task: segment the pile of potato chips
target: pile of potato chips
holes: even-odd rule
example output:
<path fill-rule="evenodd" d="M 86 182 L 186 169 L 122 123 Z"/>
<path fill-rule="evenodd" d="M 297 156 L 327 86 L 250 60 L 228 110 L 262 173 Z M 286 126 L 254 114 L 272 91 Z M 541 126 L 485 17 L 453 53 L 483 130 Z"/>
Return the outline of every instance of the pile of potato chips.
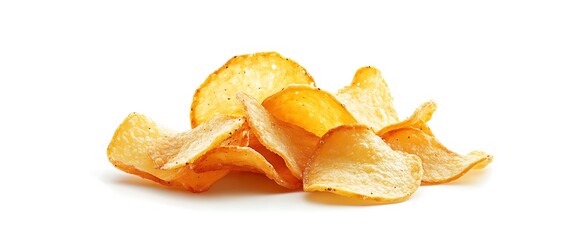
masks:
<path fill-rule="evenodd" d="M 419 106 L 409 118 L 399 121 L 388 87 L 377 68 L 365 67 L 357 71 L 351 84 L 333 94 L 316 87 L 313 78 L 297 63 L 274 52 L 266 52 L 234 57 L 209 76 L 195 92 L 190 111 L 191 131 L 175 132 L 158 124 L 141 114 L 131 113 L 118 127 L 107 149 L 109 161 L 120 170 L 166 185 L 184 188 L 193 192 L 202 192 L 232 171 L 261 173 L 281 186 L 295 190 L 331 192 L 346 196 L 388 203 L 402 201 L 410 197 L 420 185 L 445 183 L 457 179 L 470 170 L 483 168 L 493 160 L 492 156 L 480 151 L 474 151 L 466 155 L 460 155 L 447 149 L 437 140 L 427 124 L 436 109 L 436 104 L 431 101 Z"/>

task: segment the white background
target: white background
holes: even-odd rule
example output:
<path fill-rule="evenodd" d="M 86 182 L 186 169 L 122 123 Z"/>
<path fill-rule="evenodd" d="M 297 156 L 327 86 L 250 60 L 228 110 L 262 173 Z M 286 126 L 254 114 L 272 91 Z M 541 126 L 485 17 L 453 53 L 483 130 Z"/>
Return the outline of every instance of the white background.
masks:
<path fill-rule="evenodd" d="M 384 239 L 410 238 L 427 239 L 482 239 L 502 237 L 576 238 L 577 206 L 576 188 L 577 102 L 575 83 L 578 79 L 578 8 L 575 1 L 434 1 L 394 3 L 353 1 L 346 3 L 257 2 L 196 4 L 182 1 L 0 1 L 0 134 L 1 144 L 0 239 L 64 237 L 99 238 L 114 236 L 165 239 L 200 239 L 211 237 L 307 238 L 314 236 L 325 239 L 331 236 Z M 391 89 L 400 117 L 405 118 L 422 102 L 433 98 L 439 105 L 430 125 L 440 141 L 461 154 L 478 148 L 496 156 L 486 170 L 473 172 L 452 184 L 422 187 L 406 202 L 388 205 L 374 205 L 329 194 L 287 192 L 261 176 L 231 176 L 219 182 L 208 192 L 200 194 L 171 190 L 119 171 L 107 162 L 106 147 L 118 124 L 132 111 L 143 113 L 160 123 L 178 130 L 189 129 L 189 108 L 194 90 L 213 71 L 234 55 L 274 50 L 295 60 L 307 69 L 321 88 L 334 91 L 349 83 L 358 67 L 373 65 L 381 70 Z"/>

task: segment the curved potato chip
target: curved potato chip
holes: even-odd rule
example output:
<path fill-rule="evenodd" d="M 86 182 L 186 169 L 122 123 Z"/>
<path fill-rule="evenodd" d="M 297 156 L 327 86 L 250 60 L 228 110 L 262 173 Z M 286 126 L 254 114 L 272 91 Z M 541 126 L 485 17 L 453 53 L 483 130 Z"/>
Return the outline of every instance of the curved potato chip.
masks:
<path fill-rule="evenodd" d="M 248 123 L 254 134 L 261 144 L 271 151 L 283 158 L 287 166 L 293 175 L 299 179 L 302 179 L 302 172 L 317 143 L 319 138 L 313 134 L 297 126 L 282 121 L 269 114 L 265 108 L 255 99 L 246 94 L 240 92 L 236 96 L 242 104 Z"/>
<path fill-rule="evenodd" d="M 236 118 L 229 116 L 216 116 L 215 118 L 188 131 L 181 133 L 176 133 L 164 136 L 157 141 L 151 143 L 149 147 L 149 155 L 154 161 L 156 166 L 161 166 L 160 169 L 173 169 L 181 167 L 193 162 L 208 151 L 218 146 L 224 141 L 233 135 L 236 131 L 242 127 L 245 121 L 242 117 Z"/>
<path fill-rule="evenodd" d="M 220 147 L 235 146 L 245 147 L 249 145 L 250 139 L 250 129 L 247 122 L 245 121 L 242 126 L 238 129 L 228 138 L 222 142 L 219 146 Z"/>
<path fill-rule="evenodd" d="M 290 189 L 302 189 L 302 180 L 295 177 L 291 172 L 287 166 L 284 160 L 280 156 L 269 150 L 259 142 L 256 143 L 249 146 L 260 154 L 271 164 L 282 179 L 291 185 L 296 187 Z"/>
<path fill-rule="evenodd" d="M 326 191 L 350 197 L 373 200 L 387 203 L 403 201 L 410 197 L 420 185 L 422 173 L 421 161 L 417 156 L 393 150 L 368 127 L 361 125 L 344 125 L 331 130 L 322 137 L 304 173 L 304 191 Z"/>
<path fill-rule="evenodd" d="M 330 129 L 334 128 L 341 125 L 357 123 L 355 119 L 341 103 L 331 94 L 314 86 L 299 84 L 301 85 L 290 85 L 265 99 L 262 104 L 272 115 L 283 121 L 288 122 L 303 128 L 308 131 L 315 134 L 320 137 Z"/>
<path fill-rule="evenodd" d="M 398 121 L 397 113 L 393 106 L 393 100 L 387 84 L 381 75 L 380 71 L 373 67 L 366 67 L 358 69 L 351 84 L 339 90 L 335 97 L 344 104 L 348 111 L 354 116 L 357 121 L 370 127 L 375 131 L 379 130 Z"/>
<path fill-rule="evenodd" d="M 164 136 L 174 134 L 174 132 L 158 125 L 148 118 L 143 115 L 135 113 L 131 113 L 118 127 L 107 149 L 108 160 L 117 168 L 123 171 L 164 185 L 173 186 L 179 186 L 193 192 L 200 192 L 205 191 L 215 182 L 227 174 L 227 170 L 202 173 L 196 173 L 187 168 L 181 168 L 169 170 L 156 169 L 153 161 L 148 154 L 148 147 L 151 142 L 160 141 Z"/>
<path fill-rule="evenodd" d="M 235 100 L 235 94 L 242 91 L 257 99 L 260 103 L 267 97 L 279 91 L 284 87 L 290 84 L 315 84 L 313 79 L 304 68 L 292 60 L 284 57 L 277 53 L 273 52 L 264 52 L 247 55 L 235 56 L 226 63 L 219 69 L 210 75 L 196 91 L 192 101 L 190 116 L 191 122 L 191 126 L 194 127 L 204 122 L 208 121 L 215 116 L 222 115 L 241 116 L 243 112 L 240 105 Z"/>
<path fill-rule="evenodd" d="M 424 103 L 417 108 L 411 116 L 403 121 L 389 125 L 380 130 L 377 135 L 381 136 L 386 133 L 397 129 L 406 128 L 414 128 L 422 130 L 425 133 L 431 136 L 434 136 L 430 129 L 425 123 L 429 121 L 437 108 L 437 104 L 433 101 L 429 101 Z"/>
<path fill-rule="evenodd" d="M 493 161 L 493 157 L 488 159 L 487 159 L 484 161 L 482 161 L 477 164 L 472 168 L 476 170 L 482 169 L 486 167 L 488 165 Z"/>
<path fill-rule="evenodd" d="M 382 139 L 395 150 L 402 151 L 419 156 L 422 159 L 423 171 L 422 183 L 427 184 L 438 184 L 452 181 L 462 176 L 478 164 L 486 165 L 492 161 L 493 157 L 481 151 L 474 151 L 465 156 L 460 155 L 449 150 L 440 143 L 436 138 L 417 129 L 409 128 L 403 128 L 388 132 L 382 136 Z"/>
<path fill-rule="evenodd" d="M 275 166 L 270 163 L 258 152 L 252 148 L 246 147 L 231 146 L 229 147 L 224 147 L 216 148 L 208 152 L 200 159 L 193 164 L 194 171 L 201 172 L 213 171 L 226 169 L 236 171 L 243 171 L 261 173 L 273 180 L 279 185 L 291 189 L 297 189 L 301 187 L 301 182 L 289 173 L 290 178 L 285 178 L 279 174 Z M 279 160 L 283 168 L 288 170 L 282 159 Z"/>

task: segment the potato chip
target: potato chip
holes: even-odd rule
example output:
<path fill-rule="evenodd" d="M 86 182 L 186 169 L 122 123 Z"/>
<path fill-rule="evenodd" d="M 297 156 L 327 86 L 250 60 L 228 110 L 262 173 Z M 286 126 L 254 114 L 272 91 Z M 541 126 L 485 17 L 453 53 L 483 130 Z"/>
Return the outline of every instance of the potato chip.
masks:
<path fill-rule="evenodd" d="M 289 85 L 282 90 L 270 96 L 263 101 L 262 105 L 274 116 L 283 121 L 291 123 L 319 136 L 321 136 L 331 129 L 341 125 L 357 123 L 355 119 L 341 103 L 330 93 L 312 86 L 300 84 L 301 85 Z"/>
<path fill-rule="evenodd" d="M 432 101 L 428 101 L 417 108 L 411 116 L 403 121 L 392 124 L 385 127 L 378 132 L 377 135 L 381 136 L 386 133 L 390 131 L 403 128 L 407 128 L 409 127 L 419 129 L 423 131 L 427 134 L 433 136 L 433 134 L 430 129 L 425 123 L 429 121 L 437 108 L 436 103 Z"/>
<path fill-rule="evenodd" d="M 344 125 L 331 130 L 322 137 L 304 173 L 304 191 L 326 191 L 350 197 L 373 200 L 386 203 L 403 201 L 411 196 L 420 185 L 422 173 L 421 161 L 417 156 L 393 150 L 368 127 L 361 125 Z"/>
<path fill-rule="evenodd" d="M 218 146 L 242 127 L 245 122 L 244 118 L 240 117 L 237 118 L 229 116 L 216 116 L 215 118 L 188 131 L 181 133 L 176 133 L 165 136 L 157 141 L 151 143 L 149 147 L 149 155 L 154 161 L 156 166 L 161 166 L 160 169 L 173 169 L 181 167 L 193 162 L 208 151 Z"/>
<path fill-rule="evenodd" d="M 248 123 L 255 136 L 263 146 L 281 157 L 293 175 L 299 179 L 302 179 L 302 173 L 308 159 L 311 155 L 319 138 L 313 134 L 295 125 L 281 121 L 270 114 L 267 111 L 255 98 L 243 93 L 238 93 L 237 97 L 242 104 Z"/>
<path fill-rule="evenodd" d="M 486 165 L 492 161 L 493 157 L 481 151 L 474 151 L 464 156 L 460 155 L 449 150 L 445 147 L 434 137 L 414 128 L 403 128 L 387 132 L 387 133 L 380 137 L 393 149 L 406 152 L 410 154 L 415 154 L 421 158 L 423 167 L 423 172 L 422 183 L 427 184 L 438 184 L 452 181 L 462 176 L 471 169 L 479 164 Z"/>
<path fill-rule="evenodd" d="M 201 172 L 213 171 L 226 169 L 235 171 L 239 171 L 261 173 L 273 180 L 279 185 L 291 189 L 297 189 L 301 188 L 301 181 L 295 178 L 289 173 L 290 178 L 285 178 L 278 173 L 274 165 L 270 163 L 259 153 L 253 149 L 248 147 L 230 146 L 216 148 L 208 152 L 200 159 L 193 164 L 194 171 Z M 283 168 L 288 170 L 284 164 L 283 160 L 279 158 Z"/>
<path fill-rule="evenodd" d="M 192 126 L 194 127 L 209 120 L 218 115 L 242 116 L 243 112 L 240 105 L 235 101 L 235 94 L 238 92 L 244 92 L 257 99 L 260 103 L 267 97 L 279 91 L 283 88 L 290 84 L 306 84 L 315 85 L 314 81 L 304 68 L 292 60 L 284 57 L 274 52 L 265 52 L 247 55 L 235 56 L 219 69 L 210 75 L 200 87 L 196 90 L 191 107 L 190 117 Z"/>
<path fill-rule="evenodd" d="M 485 168 L 486 166 L 490 164 L 493 160 L 493 155 L 492 157 L 478 163 L 472 168 L 476 170 L 477 170 Z"/>
<path fill-rule="evenodd" d="M 228 138 L 223 141 L 219 146 L 222 147 L 233 146 L 237 146 L 244 147 L 249 146 L 250 138 L 250 129 L 248 123 L 245 121 L 242 126 L 238 129 Z"/>
<path fill-rule="evenodd" d="M 148 118 L 140 114 L 132 113 L 122 122 L 115 132 L 113 137 L 107 149 L 108 159 L 114 166 L 123 171 L 132 174 L 169 186 L 179 186 L 193 192 L 200 192 L 205 191 L 215 182 L 227 174 L 228 170 L 215 171 L 198 174 L 187 168 L 180 168 L 168 170 L 163 170 L 155 168 L 153 160 L 148 156 L 148 147 L 151 142 L 159 141 L 165 136 L 174 134 L 174 132 L 158 125 Z"/>
<path fill-rule="evenodd" d="M 302 189 L 302 180 L 295 177 L 291 172 L 285 163 L 285 161 L 280 156 L 269 150 L 258 141 L 254 144 L 251 144 L 250 147 L 256 151 L 264 157 L 274 168 L 280 177 L 291 186 L 295 186 L 295 188 L 289 187 L 287 188 L 294 189 Z"/>
<path fill-rule="evenodd" d="M 381 75 L 380 71 L 373 67 L 365 67 L 359 69 L 356 73 L 350 86 L 347 86 L 339 90 L 335 97 L 344 104 L 347 109 L 355 118 L 358 122 L 366 125 L 377 131 L 388 125 L 398 122 L 398 118 L 397 113 L 393 106 L 393 100 L 387 84 Z"/>

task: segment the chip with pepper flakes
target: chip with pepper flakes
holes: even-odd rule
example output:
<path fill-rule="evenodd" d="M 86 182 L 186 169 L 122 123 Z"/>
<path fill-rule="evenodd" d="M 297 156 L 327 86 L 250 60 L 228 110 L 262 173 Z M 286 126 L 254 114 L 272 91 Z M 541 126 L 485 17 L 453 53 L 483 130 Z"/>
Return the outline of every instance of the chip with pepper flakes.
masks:
<path fill-rule="evenodd" d="M 418 129 L 410 128 L 403 128 L 390 131 L 380 137 L 395 150 L 402 151 L 419 156 L 422 160 L 423 170 L 422 184 L 439 184 L 449 182 L 459 178 L 477 165 L 483 167 L 491 162 L 494 157 L 481 151 L 474 151 L 464 156 L 458 154 L 449 150 L 444 146 L 433 136 Z"/>
<path fill-rule="evenodd" d="M 329 130 L 338 126 L 357 123 L 355 119 L 343 105 L 330 93 L 315 87 L 308 85 L 290 85 L 265 99 L 262 104 L 272 115 L 283 121 L 291 123 L 303 128 L 308 131 L 315 134 L 320 137 Z"/>
<path fill-rule="evenodd" d="M 280 90 L 290 84 L 304 84 L 315 85 L 313 78 L 309 75 L 305 69 L 294 61 L 279 54 L 274 52 L 262 52 L 253 54 L 236 56 L 231 59 L 227 62 L 219 69 L 210 75 L 208 77 L 195 92 L 191 106 L 190 113 L 191 126 L 194 127 L 213 118 L 214 116 L 221 115 L 241 116 L 243 112 L 235 97 L 237 92 L 243 92 L 255 98 L 261 103 L 264 99 Z"/>
<path fill-rule="evenodd" d="M 246 119 L 257 140 L 269 150 L 280 156 L 285 162 L 290 171 L 296 178 L 301 179 L 303 170 L 316 145 L 319 138 L 315 135 L 293 124 L 281 121 L 273 116 L 255 99 L 244 93 L 238 93 L 237 97 L 242 104 Z"/>
<path fill-rule="evenodd" d="M 222 170 L 224 169 L 243 172 L 249 172 L 262 173 L 270 179 L 275 181 L 279 185 L 291 189 L 297 189 L 301 188 L 301 181 L 297 179 L 290 174 L 279 174 L 288 168 L 284 164 L 283 160 L 281 158 L 276 165 L 270 163 L 271 158 L 267 159 L 254 149 L 247 147 L 229 146 L 216 148 L 208 152 L 200 159 L 193 164 L 193 170 L 198 173 Z"/>
<path fill-rule="evenodd" d="M 181 133 L 176 133 L 164 136 L 157 141 L 151 142 L 149 146 L 149 155 L 154 161 L 156 166 L 160 166 L 161 169 L 173 169 L 182 167 L 193 162 L 202 156 L 208 151 L 218 146 L 224 141 L 233 136 L 237 130 L 241 130 L 245 121 L 243 117 L 217 116 L 215 118 L 188 131 Z"/>
<path fill-rule="evenodd" d="M 118 127 L 107 149 L 108 160 L 117 168 L 123 171 L 164 185 L 181 187 L 193 192 L 204 192 L 216 181 L 228 174 L 229 170 L 220 170 L 202 173 L 197 173 L 188 167 L 184 167 L 167 170 L 157 169 L 152 158 L 149 155 L 149 144 L 161 141 L 167 136 L 175 134 L 173 131 L 158 125 L 150 119 L 141 114 L 131 113 Z"/>
<path fill-rule="evenodd" d="M 107 150 L 108 159 L 118 169 L 164 185 L 183 188 L 193 192 L 207 191 L 214 183 L 231 172 L 254 172 L 264 175 L 282 187 L 297 190 L 330 192 L 350 197 L 373 200 L 383 204 L 407 200 L 421 185 L 446 183 L 459 178 L 472 169 L 484 168 L 493 161 L 493 156 L 480 151 L 474 151 L 466 155 L 460 155 L 447 149 L 435 137 L 427 124 L 438 106 L 432 101 L 422 104 L 405 120 L 399 121 L 390 90 L 379 70 L 373 67 L 364 67 L 357 70 L 350 85 L 343 87 L 334 95 L 316 87 L 312 77 L 297 63 L 274 52 L 262 52 L 253 54 L 235 56 L 206 78 L 194 94 L 190 112 L 191 129 L 184 132 L 173 131 L 159 125 L 141 114 L 131 113 L 117 128 Z"/>
<path fill-rule="evenodd" d="M 399 202 L 409 198 L 419 187 L 422 176 L 422 168 L 421 161 L 417 156 L 393 150 L 378 136 L 368 127 L 361 125 L 344 125 L 331 130 L 322 137 L 304 173 L 304 191 L 323 191 L 356 198 L 369 199 L 385 203 Z"/>

